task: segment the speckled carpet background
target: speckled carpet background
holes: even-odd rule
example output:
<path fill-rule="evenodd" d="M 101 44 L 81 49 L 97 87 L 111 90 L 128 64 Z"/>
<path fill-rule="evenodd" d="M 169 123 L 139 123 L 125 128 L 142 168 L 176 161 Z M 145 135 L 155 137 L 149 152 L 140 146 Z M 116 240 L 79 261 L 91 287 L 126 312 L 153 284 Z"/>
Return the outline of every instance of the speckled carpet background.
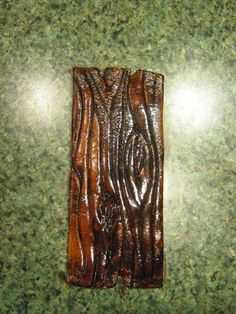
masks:
<path fill-rule="evenodd" d="M 0 203 L 0 313 L 143 313 L 235 313 L 235 264 L 236 150 L 236 66 L 235 37 L 236 1 L 127 1 L 96 0 L 92 1 L 0 0 L 0 15 Z M 97 290 L 69 287 L 66 282 L 69 200 L 68 188 L 70 167 L 70 149 L 72 92 L 71 67 L 76 66 L 120 66 L 161 72 L 165 77 L 164 130 L 165 134 L 164 226 L 165 252 L 165 281 L 163 289 L 123 289 L 119 286 L 108 290 Z"/>

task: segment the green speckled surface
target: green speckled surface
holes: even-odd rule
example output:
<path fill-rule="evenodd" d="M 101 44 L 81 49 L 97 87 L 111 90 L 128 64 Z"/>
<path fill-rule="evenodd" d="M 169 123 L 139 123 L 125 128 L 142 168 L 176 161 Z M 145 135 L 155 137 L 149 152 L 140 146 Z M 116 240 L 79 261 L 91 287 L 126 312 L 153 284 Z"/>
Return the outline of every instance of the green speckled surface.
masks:
<path fill-rule="evenodd" d="M 235 1 L 109 1 L 105 0 L 85 1 L 2 0 L 0 12 L 0 159 L 1 207 L 0 234 L 1 240 L 0 263 L 0 313 L 151 313 L 235 313 L 235 252 L 233 244 L 235 239 L 236 175 L 236 86 L 235 82 L 236 70 L 235 34 L 236 8 Z M 68 210 L 68 188 L 70 165 L 70 133 L 72 97 L 71 68 L 75 66 L 119 66 L 156 71 L 165 75 L 165 108 L 164 112 L 165 134 L 164 228 L 165 234 L 166 277 L 163 289 L 137 290 L 122 290 L 119 286 L 109 290 L 95 290 L 70 287 L 63 281 L 67 260 Z"/>

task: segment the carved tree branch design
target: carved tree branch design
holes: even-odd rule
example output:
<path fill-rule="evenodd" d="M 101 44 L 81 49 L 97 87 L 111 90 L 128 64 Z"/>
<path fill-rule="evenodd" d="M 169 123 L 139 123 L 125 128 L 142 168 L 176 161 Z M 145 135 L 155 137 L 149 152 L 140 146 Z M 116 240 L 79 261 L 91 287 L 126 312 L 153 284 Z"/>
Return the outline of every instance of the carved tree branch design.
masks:
<path fill-rule="evenodd" d="M 163 156 L 163 128 L 162 123 L 163 101 L 163 75 L 140 70 L 130 76 L 130 69 L 118 68 L 107 68 L 102 75 L 97 68 L 73 68 L 73 107 L 72 130 L 72 161 L 70 193 L 69 266 L 69 283 L 89 287 L 114 287 L 119 277 L 127 287 L 162 287 L 163 259 Z"/>

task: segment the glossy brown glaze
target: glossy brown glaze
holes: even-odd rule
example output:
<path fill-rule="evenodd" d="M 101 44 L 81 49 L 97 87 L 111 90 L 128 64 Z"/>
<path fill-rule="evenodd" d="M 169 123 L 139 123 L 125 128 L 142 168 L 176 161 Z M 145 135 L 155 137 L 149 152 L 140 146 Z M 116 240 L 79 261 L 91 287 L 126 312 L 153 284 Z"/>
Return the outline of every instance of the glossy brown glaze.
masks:
<path fill-rule="evenodd" d="M 125 68 L 107 68 L 103 74 L 96 68 L 73 68 L 73 104 L 72 139 L 72 161 L 70 195 L 69 265 L 69 283 L 86 287 L 113 287 L 119 278 L 127 287 L 153 288 L 162 286 L 163 276 L 163 129 L 162 123 L 163 103 L 163 76 L 152 72 L 139 70 L 130 76 L 130 70 Z"/>

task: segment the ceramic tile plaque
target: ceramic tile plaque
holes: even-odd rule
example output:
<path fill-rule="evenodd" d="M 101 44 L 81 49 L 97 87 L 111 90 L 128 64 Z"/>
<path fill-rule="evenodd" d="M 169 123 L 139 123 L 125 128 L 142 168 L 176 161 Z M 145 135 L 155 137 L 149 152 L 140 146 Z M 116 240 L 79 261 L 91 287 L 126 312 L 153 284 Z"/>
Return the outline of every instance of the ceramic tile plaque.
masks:
<path fill-rule="evenodd" d="M 107 68 L 103 73 L 96 68 L 73 68 L 73 107 L 72 130 L 72 163 L 70 181 L 69 264 L 69 283 L 84 287 L 114 287 L 118 281 L 128 287 L 147 288 L 161 287 L 163 283 L 163 124 L 163 75 L 147 71 L 139 70 L 132 75 L 130 69 L 122 68 Z"/>

